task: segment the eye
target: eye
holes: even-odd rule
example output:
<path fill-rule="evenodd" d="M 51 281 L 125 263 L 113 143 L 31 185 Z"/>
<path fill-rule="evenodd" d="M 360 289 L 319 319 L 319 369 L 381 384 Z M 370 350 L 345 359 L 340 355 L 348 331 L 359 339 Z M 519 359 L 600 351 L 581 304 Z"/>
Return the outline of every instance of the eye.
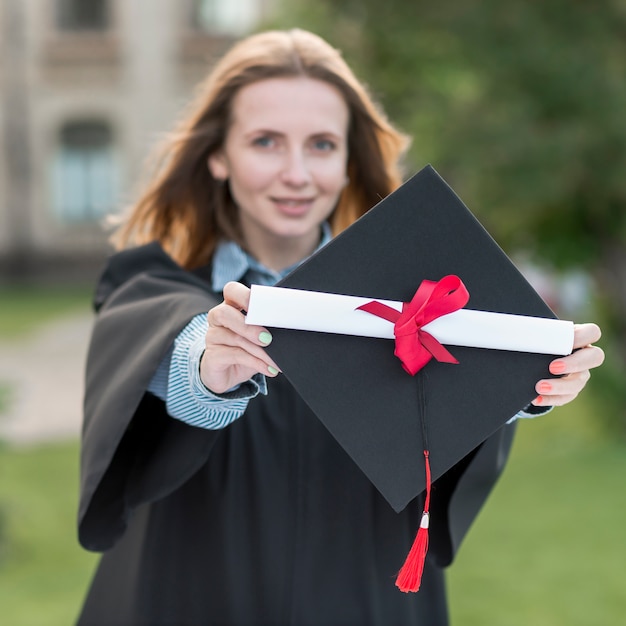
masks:
<path fill-rule="evenodd" d="M 253 139 L 252 144 L 259 147 L 264 148 L 270 148 L 276 145 L 276 141 L 274 137 L 270 135 L 261 135 Z"/>
<path fill-rule="evenodd" d="M 330 151 L 335 150 L 337 146 L 336 142 L 326 138 L 317 138 L 312 142 L 312 146 L 314 150 L 319 151 Z"/>

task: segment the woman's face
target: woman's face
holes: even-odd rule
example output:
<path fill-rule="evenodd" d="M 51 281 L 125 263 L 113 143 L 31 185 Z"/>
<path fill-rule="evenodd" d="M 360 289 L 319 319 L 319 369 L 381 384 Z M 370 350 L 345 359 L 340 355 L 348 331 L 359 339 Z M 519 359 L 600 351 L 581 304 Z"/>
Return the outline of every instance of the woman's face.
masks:
<path fill-rule="evenodd" d="M 346 171 L 348 158 L 347 141 L 349 110 L 340 92 L 330 84 L 316 79 L 299 77 L 267 79 L 246 86 L 238 92 L 232 103 L 232 120 L 222 149 L 209 158 L 209 168 L 216 179 L 228 179 L 232 196 L 239 210 L 240 223 L 248 250 L 261 261 L 274 269 L 281 269 L 309 255 L 319 242 L 321 223 L 331 214 L 347 181 Z"/>

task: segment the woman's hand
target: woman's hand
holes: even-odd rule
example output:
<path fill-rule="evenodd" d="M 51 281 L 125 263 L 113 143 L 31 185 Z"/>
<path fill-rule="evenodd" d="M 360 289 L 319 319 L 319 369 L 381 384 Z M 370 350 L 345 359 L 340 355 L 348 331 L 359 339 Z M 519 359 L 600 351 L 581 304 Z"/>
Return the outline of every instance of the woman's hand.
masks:
<path fill-rule="evenodd" d="M 537 406 L 560 406 L 572 401 L 585 386 L 590 377 L 590 369 L 597 367 L 604 362 L 604 353 L 602 349 L 592 344 L 599 340 L 601 336 L 600 328 L 594 324 L 581 324 L 574 327 L 574 350 L 572 354 L 566 357 L 558 358 L 550 363 L 550 373 L 563 377 L 552 379 L 545 379 L 538 382 L 535 388 L 539 396 L 531 403 Z"/>
<path fill-rule="evenodd" d="M 224 301 L 208 312 L 208 327 L 205 340 L 206 346 L 200 365 L 200 374 L 204 385 L 215 393 L 222 393 L 251 378 L 254 374 L 259 373 L 272 377 L 278 375 L 279 369 L 263 348 L 271 343 L 271 334 L 263 327 L 250 325 L 246 325 L 243 311 L 247 310 L 249 304 L 250 292 L 249 288 L 239 283 L 229 281 L 223 289 Z"/>

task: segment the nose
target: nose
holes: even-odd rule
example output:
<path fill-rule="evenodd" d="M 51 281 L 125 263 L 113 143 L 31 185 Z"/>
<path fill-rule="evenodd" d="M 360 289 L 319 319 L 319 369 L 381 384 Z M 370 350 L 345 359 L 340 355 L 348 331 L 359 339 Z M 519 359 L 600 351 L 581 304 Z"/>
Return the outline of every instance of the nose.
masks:
<path fill-rule="evenodd" d="M 302 187 L 308 184 L 311 180 L 311 172 L 307 161 L 305 152 L 297 148 L 292 148 L 287 152 L 281 176 L 282 181 L 286 184 L 293 187 Z"/>

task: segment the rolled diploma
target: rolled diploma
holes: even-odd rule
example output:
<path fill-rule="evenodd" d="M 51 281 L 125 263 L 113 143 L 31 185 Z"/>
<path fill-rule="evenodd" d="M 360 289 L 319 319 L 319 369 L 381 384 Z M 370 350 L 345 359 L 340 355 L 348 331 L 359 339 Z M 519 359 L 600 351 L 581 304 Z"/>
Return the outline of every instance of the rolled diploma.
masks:
<path fill-rule="evenodd" d="M 324 293 L 286 288 L 252 285 L 250 302 L 245 323 L 263 326 L 390 339 L 394 339 L 394 325 L 390 322 L 356 308 L 375 299 L 401 312 L 403 303 L 389 300 Z M 573 349 L 574 328 L 572 322 L 545 318 L 462 309 L 440 317 L 422 328 L 444 345 L 484 348 L 558 355 L 569 355 Z"/>

